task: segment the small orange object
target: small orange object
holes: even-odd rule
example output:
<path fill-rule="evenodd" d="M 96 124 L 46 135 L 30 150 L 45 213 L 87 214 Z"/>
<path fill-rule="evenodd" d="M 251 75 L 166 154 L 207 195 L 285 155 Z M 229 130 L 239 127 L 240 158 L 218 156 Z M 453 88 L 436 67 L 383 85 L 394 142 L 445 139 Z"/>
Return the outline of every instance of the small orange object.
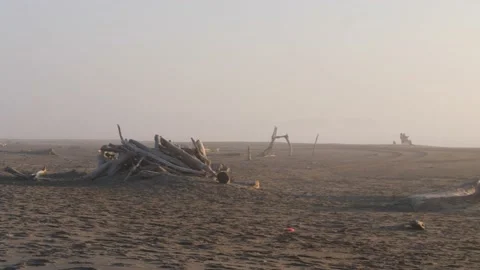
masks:
<path fill-rule="evenodd" d="M 289 233 L 295 232 L 295 229 L 293 228 L 289 227 L 285 229 L 286 231 L 287 232 L 291 232 Z"/>

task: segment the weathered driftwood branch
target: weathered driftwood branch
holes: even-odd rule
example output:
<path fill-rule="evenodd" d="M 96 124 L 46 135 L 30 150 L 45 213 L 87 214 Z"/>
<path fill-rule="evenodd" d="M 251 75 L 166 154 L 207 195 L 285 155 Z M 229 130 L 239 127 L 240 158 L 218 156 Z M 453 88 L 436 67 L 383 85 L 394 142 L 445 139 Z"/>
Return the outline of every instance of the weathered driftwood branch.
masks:
<path fill-rule="evenodd" d="M 201 161 L 205 164 L 207 165 L 211 165 L 211 163 L 207 156 L 205 148 L 203 144 L 200 140 L 195 141 L 193 138 L 191 138 L 195 151 L 193 154 Z"/>
<path fill-rule="evenodd" d="M 160 138 L 159 138 L 160 136 L 156 134 L 154 137 L 154 147 L 155 149 L 159 149 L 160 145 Z"/>
<path fill-rule="evenodd" d="M 131 168 L 131 169 L 127 175 L 124 180 L 125 183 L 131 175 L 136 171 L 142 162 L 145 158 L 146 157 L 142 157 L 135 166 Z"/>
<path fill-rule="evenodd" d="M 275 125 L 274 130 L 272 136 L 271 135 L 271 140 L 268 146 L 268 147 L 259 155 L 264 157 L 269 156 L 271 156 L 273 153 L 273 148 L 275 140 L 282 138 L 284 138 L 288 144 L 289 148 L 289 155 L 291 156 L 293 153 L 293 148 L 290 142 L 288 134 L 278 136 L 277 133 L 277 128 Z"/>
<path fill-rule="evenodd" d="M 318 141 L 319 135 L 320 134 L 317 134 L 313 147 L 312 152 L 312 156 L 316 155 L 315 154 L 316 146 Z"/>
<path fill-rule="evenodd" d="M 200 153 L 201 154 L 205 157 L 207 157 L 207 152 L 205 147 L 203 143 L 204 142 L 200 142 L 202 141 L 198 139 L 195 143 Z"/>
<path fill-rule="evenodd" d="M 9 167 L 7 166 L 4 170 L 4 171 L 13 175 L 18 178 L 25 180 L 31 180 L 34 178 L 21 172 L 11 167 Z"/>
<path fill-rule="evenodd" d="M 289 148 L 289 156 L 292 156 L 293 154 L 293 148 L 291 142 L 290 144 L 289 135 L 287 134 L 283 136 L 284 137 L 288 144 Z M 278 136 L 281 137 L 283 137 L 282 136 Z"/>
<path fill-rule="evenodd" d="M 142 167 L 142 170 L 167 173 L 171 172 L 176 172 L 174 171 L 170 169 L 170 170 L 155 163 L 152 163 L 147 160 L 145 160 L 146 163 L 150 163 L 151 164 Z"/>
<path fill-rule="evenodd" d="M 13 175 L 17 178 L 19 178 L 23 180 L 39 180 L 41 177 L 42 176 L 46 174 L 47 170 L 46 166 L 43 167 L 43 168 L 35 173 L 28 175 L 23 173 L 19 171 L 14 168 L 10 167 L 6 167 L 4 170 L 4 171 Z"/>
<path fill-rule="evenodd" d="M 271 155 L 273 151 L 273 146 L 277 136 L 277 129 L 278 129 L 275 125 L 274 130 L 272 134 L 271 139 L 271 140 L 268 146 L 260 155 L 264 157 L 267 156 Z"/>
<path fill-rule="evenodd" d="M 118 123 L 117 125 L 118 131 L 120 139 L 122 143 L 122 145 L 125 141 L 125 139 L 123 137 L 120 125 Z"/>
<path fill-rule="evenodd" d="M 107 174 L 107 171 L 111 165 L 113 161 L 109 161 L 105 163 L 98 167 L 94 170 L 88 174 L 82 177 L 81 179 L 86 180 L 90 180 L 92 181 L 102 176 Z"/>

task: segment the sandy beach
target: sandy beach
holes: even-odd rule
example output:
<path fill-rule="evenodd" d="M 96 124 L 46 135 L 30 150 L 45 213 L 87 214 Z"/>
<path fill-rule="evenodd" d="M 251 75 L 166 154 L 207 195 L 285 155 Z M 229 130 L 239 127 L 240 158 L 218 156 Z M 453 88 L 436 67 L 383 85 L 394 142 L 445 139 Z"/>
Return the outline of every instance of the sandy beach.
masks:
<path fill-rule="evenodd" d="M 207 179 L 163 176 L 146 180 L 135 176 L 127 180 L 102 178 L 95 181 L 74 181 L 77 174 L 94 169 L 96 152 L 101 143 L 96 141 L 51 141 L 37 142 L 17 141 L 0 149 L 0 158 L 3 167 L 10 166 L 31 173 L 46 165 L 53 178 L 46 181 L 23 181 L 14 179 L 6 173 L 0 173 L 0 266 L 4 269 L 266 269 L 476 269 L 480 264 L 479 208 L 476 195 L 432 199 L 421 205 L 413 206 L 406 201 L 408 197 L 417 194 L 454 191 L 458 187 L 478 180 L 480 173 L 480 149 L 385 145 L 318 145 L 313 157 L 310 144 L 294 144 L 294 154 L 290 158 L 285 144 L 276 144 L 276 157 L 246 159 L 246 143 L 206 143 L 211 149 L 220 148 L 219 152 L 210 154 L 211 161 L 224 163 L 231 167 L 233 182 L 226 186 Z M 428 228 L 424 231 L 409 230 L 403 226 L 413 219 L 423 220 Z M 34 154 L 29 150 L 53 148 L 58 155 Z M 251 144 L 253 153 L 259 153 L 267 144 Z M 260 190 L 246 188 L 256 180 L 260 181 Z"/>

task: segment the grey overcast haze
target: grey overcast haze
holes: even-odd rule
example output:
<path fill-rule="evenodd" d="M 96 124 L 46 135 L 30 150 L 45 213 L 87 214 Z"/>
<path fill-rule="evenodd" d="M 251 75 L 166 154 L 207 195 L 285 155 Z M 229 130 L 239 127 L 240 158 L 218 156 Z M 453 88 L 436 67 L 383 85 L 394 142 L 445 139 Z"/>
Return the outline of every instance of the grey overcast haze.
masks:
<path fill-rule="evenodd" d="M 275 124 L 281 133 L 288 132 L 294 142 L 312 142 L 318 132 L 320 143 L 390 144 L 393 140 L 399 141 L 399 132 L 406 132 L 416 144 L 447 146 L 480 146 L 480 1 L 402 0 L 381 1 L 365 0 L 309 0 L 169 1 L 153 0 L 9 1 L 0 1 L 0 138 L 17 139 L 117 139 L 116 124 L 121 124 L 127 138 L 151 140 L 156 133 L 171 139 L 184 141 L 193 136 L 206 141 L 267 141 Z"/>

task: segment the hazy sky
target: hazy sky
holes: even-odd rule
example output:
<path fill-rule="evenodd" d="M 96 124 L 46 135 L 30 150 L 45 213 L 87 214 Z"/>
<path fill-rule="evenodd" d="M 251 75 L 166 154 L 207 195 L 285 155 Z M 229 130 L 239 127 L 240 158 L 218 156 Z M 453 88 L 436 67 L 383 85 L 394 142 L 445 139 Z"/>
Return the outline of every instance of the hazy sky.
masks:
<path fill-rule="evenodd" d="M 278 125 L 280 133 L 288 132 L 295 142 L 312 142 L 318 132 L 322 143 L 392 143 L 401 131 L 409 134 L 415 143 L 437 145 L 480 146 L 480 1 L 400 0 L 395 1 L 351 0 L 314 0 L 168 1 L 154 0 L 8 1 L 0 1 L 0 138 L 117 138 L 115 123 L 121 124 L 127 138 L 150 139 L 156 133 L 175 140 L 185 140 L 193 136 L 204 140 L 267 141 L 274 125 Z"/>

